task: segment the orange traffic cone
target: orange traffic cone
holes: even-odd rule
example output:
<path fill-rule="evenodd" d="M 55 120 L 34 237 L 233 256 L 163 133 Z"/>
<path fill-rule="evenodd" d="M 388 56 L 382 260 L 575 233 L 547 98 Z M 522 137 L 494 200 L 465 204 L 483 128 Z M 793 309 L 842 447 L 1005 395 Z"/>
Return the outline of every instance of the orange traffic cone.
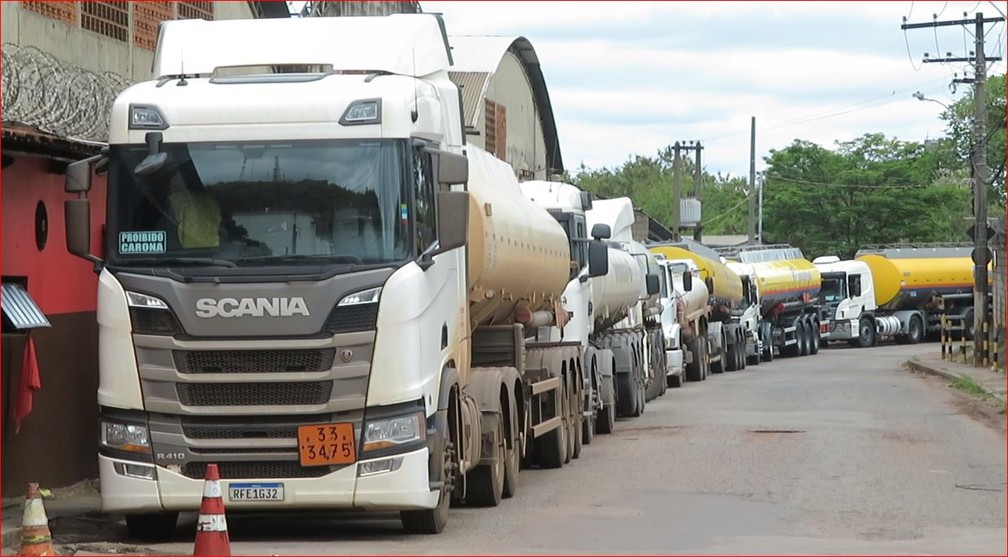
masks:
<path fill-rule="evenodd" d="M 203 496 L 197 523 L 197 530 L 193 556 L 211 555 L 224 556 L 230 556 L 229 536 L 228 535 L 218 469 L 217 464 L 208 464 L 206 470 Z"/>
<path fill-rule="evenodd" d="M 54 548 L 46 514 L 37 483 L 28 483 L 22 525 L 21 544 L 19 555 L 36 556 L 49 556 L 56 555 Z"/>

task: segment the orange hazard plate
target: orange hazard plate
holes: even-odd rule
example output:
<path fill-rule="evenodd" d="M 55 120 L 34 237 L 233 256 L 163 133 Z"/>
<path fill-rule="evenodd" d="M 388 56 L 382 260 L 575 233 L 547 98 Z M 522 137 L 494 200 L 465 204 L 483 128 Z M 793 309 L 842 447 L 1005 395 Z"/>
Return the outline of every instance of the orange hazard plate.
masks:
<path fill-rule="evenodd" d="M 354 429 L 352 423 L 337 423 L 333 424 L 307 425 L 298 427 L 298 439 L 300 462 L 301 466 L 319 466 L 337 464 L 347 464 L 355 462 L 356 454 L 354 439 Z"/>

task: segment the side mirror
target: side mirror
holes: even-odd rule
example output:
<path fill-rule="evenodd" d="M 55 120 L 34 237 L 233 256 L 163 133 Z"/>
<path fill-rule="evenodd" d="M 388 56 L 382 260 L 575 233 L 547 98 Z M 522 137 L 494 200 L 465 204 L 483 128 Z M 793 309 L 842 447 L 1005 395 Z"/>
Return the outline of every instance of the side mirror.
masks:
<path fill-rule="evenodd" d="M 465 192 L 458 192 L 446 191 L 437 193 L 438 241 L 437 253 L 449 251 L 466 245 L 469 210 L 469 194 Z"/>
<path fill-rule="evenodd" d="M 581 207 L 583 211 L 590 211 L 593 207 L 593 197 L 591 193 L 586 191 L 582 191 L 580 196 L 581 198 Z"/>
<path fill-rule="evenodd" d="M 102 260 L 90 253 L 90 203 L 87 198 L 81 199 L 64 200 L 66 242 L 68 253 L 85 259 L 95 264 L 95 272 L 99 271 Z"/>
<path fill-rule="evenodd" d="M 68 165 L 65 171 L 65 177 L 64 188 L 66 193 L 85 193 L 89 192 L 92 186 L 92 164 L 97 163 L 103 158 L 102 154 L 74 162 Z"/>
<path fill-rule="evenodd" d="M 592 226 L 591 232 L 591 236 L 596 240 L 607 239 L 611 238 L 611 229 L 609 225 L 601 223 L 598 223 Z"/>
<path fill-rule="evenodd" d="M 437 178 L 439 183 L 444 186 L 448 186 L 458 184 L 464 184 L 468 182 L 469 167 L 467 158 L 461 155 L 454 153 L 442 151 L 438 153 L 437 160 Z"/>
<path fill-rule="evenodd" d="M 660 285 L 659 276 L 654 274 L 647 274 L 645 279 L 646 285 L 646 291 L 649 296 L 656 294 L 660 292 Z"/>
<path fill-rule="evenodd" d="M 693 277 L 691 272 L 687 270 L 683 272 L 682 277 L 683 283 L 683 287 L 686 292 L 691 292 L 693 288 Z"/>
<path fill-rule="evenodd" d="M 599 241 L 591 241 L 588 247 L 588 277 L 597 277 L 607 275 L 609 270 L 608 249 L 606 245 Z"/>

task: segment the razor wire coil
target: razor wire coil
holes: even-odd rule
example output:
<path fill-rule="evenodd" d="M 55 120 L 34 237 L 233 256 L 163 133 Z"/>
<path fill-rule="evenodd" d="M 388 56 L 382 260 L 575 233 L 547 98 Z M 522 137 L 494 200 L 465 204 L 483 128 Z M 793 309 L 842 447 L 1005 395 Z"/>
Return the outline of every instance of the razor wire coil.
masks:
<path fill-rule="evenodd" d="M 0 95 L 3 122 L 16 122 L 37 127 L 42 130 L 64 138 L 103 142 L 107 141 L 111 107 L 117 95 L 133 83 L 115 72 L 95 72 L 77 66 L 34 47 L 5 43 L 2 46 L 2 89 Z"/>

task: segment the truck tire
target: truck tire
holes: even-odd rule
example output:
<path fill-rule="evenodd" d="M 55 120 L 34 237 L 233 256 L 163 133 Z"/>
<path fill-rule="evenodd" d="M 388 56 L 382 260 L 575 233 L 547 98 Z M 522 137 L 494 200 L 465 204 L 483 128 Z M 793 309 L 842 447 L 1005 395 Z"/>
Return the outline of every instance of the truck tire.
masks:
<path fill-rule="evenodd" d="M 469 505 L 477 507 L 497 507 L 502 499 L 505 476 L 506 443 L 504 437 L 504 424 L 502 416 L 498 414 L 497 429 L 494 434 L 495 454 L 495 461 L 491 464 L 479 465 L 467 474 L 466 483 L 466 501 Z"/>
<path fill-rule="evenodd" d="M 705 371 L 706 348 L 705 337 L 698 336 L 688 343 L 687 347 L 693 356 L 693 361 L 686 365 L 684 371 L 686 380 L 696 382 L 701 381 L 705 379 Z"/>
<path fill-rule="evenodd" d="M 711 373 L 718 374 L 723 373 L 725 369 L 726 352 L 727 342 L 722 334 L 718 362 L 711 361 L 709 365 L 709 369 Z M 710 345 L 708 342 L 708 348 Z"/>
<path fill-rule="evenodd" d="M 431 535 L 440 533 L 447 524 L 451 497 L 454 461 L 453 455 L 454 447 L 452 441 L 446 441 L 442 452 L 443 462 L 442 484 L 437 505 L 432 509 L 400 511 L 400 520 L 407 533 Z"/>
<path fill-rule="evenodd" d="M 589 446 L 593 440 L 598 416 L 598 407 L 600 398 L 598 394 L 598 383 L 597 374 L 593 369 L 590 380 L 590 391 L 588 405 L 589 417 L 582 420 L 582 443 Z"/>
<path fill-rule="evenodd" d="M 821 347 L 821 334 L 819 329 L 820 325 L 819 321 L 816 319 L 809 319 L 809 326 L 810 354 L 817 355 Z"/>
<path fill-rule="evenodd" d="M 666 375 L 666 381 L 668 388 L 681 388 L 683 383 L 683 372 L 678 373 L 680 374 L 674 375 Z"/>
<path fill-rule="evenodd" d="M 727 356 L 727 361 L 724 366 L 724 369 L 729 372 L 736 371 L 740 369 L 737 350 L 737 343 L 726 345 L 725 352 Z"/>
<path fill-rule="evenodd" d="M 614 429 L 616 418 L 616 411 L 615 404 L 612 403 L 604 405 L 598 415 L 596 423 L 596 433 L 605 434 L 611 434 Z M 608 389 L 615 394 L 615 378 L 611 376 L 603 381 L 607 380 L 610 384 Z M 600 393 L 602 392 L 600 388 Z M 601 394 L 600 401 L 601 403 Z"/>
<path fill-rule="evenodd" d="M 916 316 L 912 316 L 908 325 L 908 332 L 906 336 L 906 343 L 911 344 L 918 344 L 924 338 L 924 329 L 920 318 Z"/>
<path fill-rule="evenodd" d="M 616 419 L 616 412 L 614 404 L 610 404 L 605 406 L 599 414 L 596 424 L 596 433 L 603 434 L 611 434 L 613 431 Z"/>
<path fill-rule="evenodd" d="M 874 345 L 876 333 L 874 323 L 869 317 L 863 317 L 859 322 L 859 333 L 857 338 L 849 341 L 852 346 L 862 348 L 867 348 Z"/>
<path fill-rule="evenodd" d="M 973 341 L 975 337 L 974 309 L 970 307 L 963 312 L 963 329 L 960 334 L 965 336 L 967 341 Z"/>
<path fill-rule="evenodd" d="M 798 356 L 806 356 L 810 354 L 810 345 L 811 343 L 810 334 L 808 323 L 805 319 L 799 319 L 796 324 L 797 329 L 796 334 L 798 341 Z"/>
<path fill-rule="evenodd" d="M 171 537 L 176 528 L 179 512 L 163 512 L 161 513 L 135 514 L 126 515 L 125 519 L 128 535 L 132 538 L 154 541 L 164 541 Z"/>
<path fill-rule="evenodd" d="M 516 493 L 518 488 L 518 476 L 521 466 L 521 454 L 522 436 L 521 432 L 522 424 L 519 420 L 516 406 L 509 405 L 508 411 L 509 415 L 509 423 L 512 424 L 511 429 L 511 447 L 506 447 L 504 477 L 504 481 L 502 493 L 502 497 L 507 498 L 513 497 Z M 516 404 L 520 404 L 520 399 L 516 399 Z"/>

